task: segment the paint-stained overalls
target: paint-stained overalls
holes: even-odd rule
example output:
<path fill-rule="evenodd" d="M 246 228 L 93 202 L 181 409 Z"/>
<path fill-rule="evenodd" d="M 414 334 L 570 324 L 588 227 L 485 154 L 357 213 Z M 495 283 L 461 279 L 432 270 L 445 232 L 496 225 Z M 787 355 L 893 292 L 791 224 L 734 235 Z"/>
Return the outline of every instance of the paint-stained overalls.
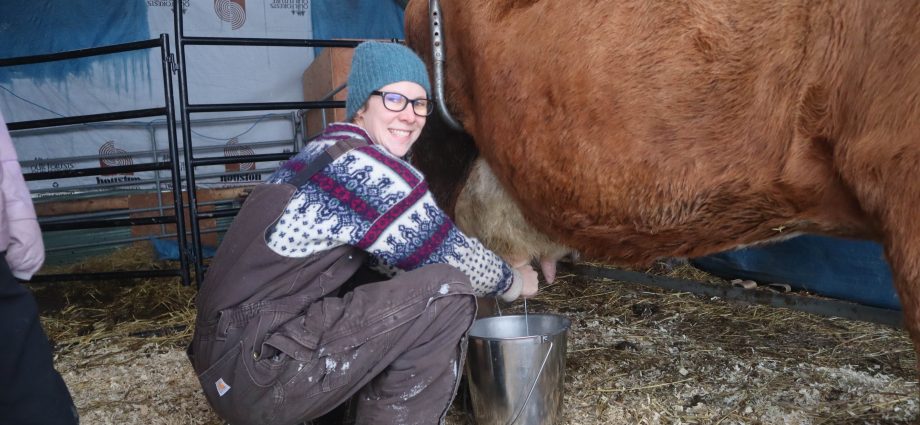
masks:
<path fill-rule="evenodd" d="M 457 389 L 468 330 L 475 316 L 475 299 L 467 277 L 451 265 L 432 265 L 399 274 L 388 280 L 361 285 L 339 296 L 340 289 L 362 266 L 367 254 L 352 246 L 342 246 L 303 258 L 290 258 L 274 253 L 266 244 L 266 233 L 282 213 L 297 188 L 291 184 L 261 184 L 254 189 L 225 236 L 208 271 L 197 298 L 198 317 L 189 356 L 209 403 L 222 418 L 233 424 L 295 424 L 321 416 L 357 393 L 355 410 L 358 424 L 429 424 L 441 422 Z M 326 150 L 327 163 L 351 148 L 344 141 Z M 304 170 L 301 182 L 310 176 L 317 167 L 311 165 Z"/>

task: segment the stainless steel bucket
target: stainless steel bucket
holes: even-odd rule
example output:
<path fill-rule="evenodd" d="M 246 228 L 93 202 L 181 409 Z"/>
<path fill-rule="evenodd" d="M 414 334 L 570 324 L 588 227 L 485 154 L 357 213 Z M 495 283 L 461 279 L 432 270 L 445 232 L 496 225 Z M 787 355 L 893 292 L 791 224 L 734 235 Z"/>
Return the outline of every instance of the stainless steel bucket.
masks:
<path fill-rule="evenodd" d="M 474 417 L 478 425 L 548 425 L 557 422 L 562 414 L 563 401 L 566 337 L 571 322 L 563 316 L 548 314 L 530 314 L 489 317 L 476 320 L 470 331 L 466 372 L 469 385 Z"/>

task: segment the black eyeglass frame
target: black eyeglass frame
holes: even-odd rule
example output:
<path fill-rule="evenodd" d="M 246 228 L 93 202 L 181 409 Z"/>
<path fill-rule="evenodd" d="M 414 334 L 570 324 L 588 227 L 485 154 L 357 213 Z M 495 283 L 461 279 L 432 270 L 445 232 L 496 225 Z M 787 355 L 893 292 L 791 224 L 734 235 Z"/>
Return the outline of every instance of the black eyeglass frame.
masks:
<path fill-rule="evenodd" d="M 421 117 L 426 117 L 431 115 L 435 109 L 434 101 L 426 98 L 410 99 L 406 96 L 400 93 L 394 92 L 387 92 L 376 90 L 371 92 L 371 95 L 379 95 L 383 104 L 386 109 L 393 112 L 402 112 L 410 104 L 412 104 L 412 110 L 415 115 Z M 393 109 L 387 105 L 386 98 L 385 100 L 386 95 L 397 95 L 406 100 L 401 109 Z M 418 101 L 424 101 L 427 103 L 426 114 L 419 114 L 416 107 Z"/>

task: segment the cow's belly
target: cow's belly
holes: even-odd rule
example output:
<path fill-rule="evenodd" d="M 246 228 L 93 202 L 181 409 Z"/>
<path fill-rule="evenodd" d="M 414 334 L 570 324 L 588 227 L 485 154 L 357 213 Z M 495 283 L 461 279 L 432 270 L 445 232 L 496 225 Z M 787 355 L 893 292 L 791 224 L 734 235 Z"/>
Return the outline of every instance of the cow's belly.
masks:
<path fill-rule="evenodd" d="M 554 175 L 548 174 L 540 185 L 519 192 L 520 201 L 516 201 L 503 186 L 483 159 L 478 159 L 457 200 L 455 211 L 457 223 L 463 231 L 478 238 L 487 246 L 506 259 L 537 258 L 554 261 L 574 250 L 588 258 L 623 264 L 645 265 L 665 257 L 695 257 L 748 245 L 788 238 L 800 233 L 818 233 L 849 236 L 865 236 L 869 234 L 858 212 L 838 188 L 826 187 L 823 193 L 809 193 L 801 197 L 791 187 L 781 191 L 771 186 L 757 186 L 755 181 L 740 179 L 718 183 L 701 179 L 690 179 L 698 182 L 652 181 L 636 178 L 622 189 L 598 184 L 596 180 L 558 177 L 563 181 L 550 182 Z M 523 212 L 517 202 L 523 202 Z"/>

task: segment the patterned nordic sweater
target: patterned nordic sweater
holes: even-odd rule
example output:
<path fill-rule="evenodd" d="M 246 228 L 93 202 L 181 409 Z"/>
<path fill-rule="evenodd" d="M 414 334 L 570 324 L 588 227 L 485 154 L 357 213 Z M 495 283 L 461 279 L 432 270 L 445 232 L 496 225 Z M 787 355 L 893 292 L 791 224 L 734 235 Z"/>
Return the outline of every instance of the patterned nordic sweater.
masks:
<path fill-rule="evenodd" d="M 338 158 L 297 189 L 279 220 L 269 232 L 268 247 L 281 256 L 302 257 L 348 243 L 369 253 L 370 267 L 392 276 L 401 270 L 412 270 L 427 264 L 444 263 L 454 266 L 468 276 L 477 295 L 481 296 L 502 294 L 511 287 L 515 274 L 510 266 L 476 240 L 463 234 L 435 203 L 421 174 L 409 164 L 394 156 L 381 146 L 374 144 L 362 128 L 353 124 L 335 123 L 327 127 L 322 134 L 307 144 L 302 151 L 283 164 L 268 180 L 269 184 L 289 182 L 296 172 L 313 160 L 336 141 L 358 138 L 368 141 L 369 145 L 352 150 Z"/>

